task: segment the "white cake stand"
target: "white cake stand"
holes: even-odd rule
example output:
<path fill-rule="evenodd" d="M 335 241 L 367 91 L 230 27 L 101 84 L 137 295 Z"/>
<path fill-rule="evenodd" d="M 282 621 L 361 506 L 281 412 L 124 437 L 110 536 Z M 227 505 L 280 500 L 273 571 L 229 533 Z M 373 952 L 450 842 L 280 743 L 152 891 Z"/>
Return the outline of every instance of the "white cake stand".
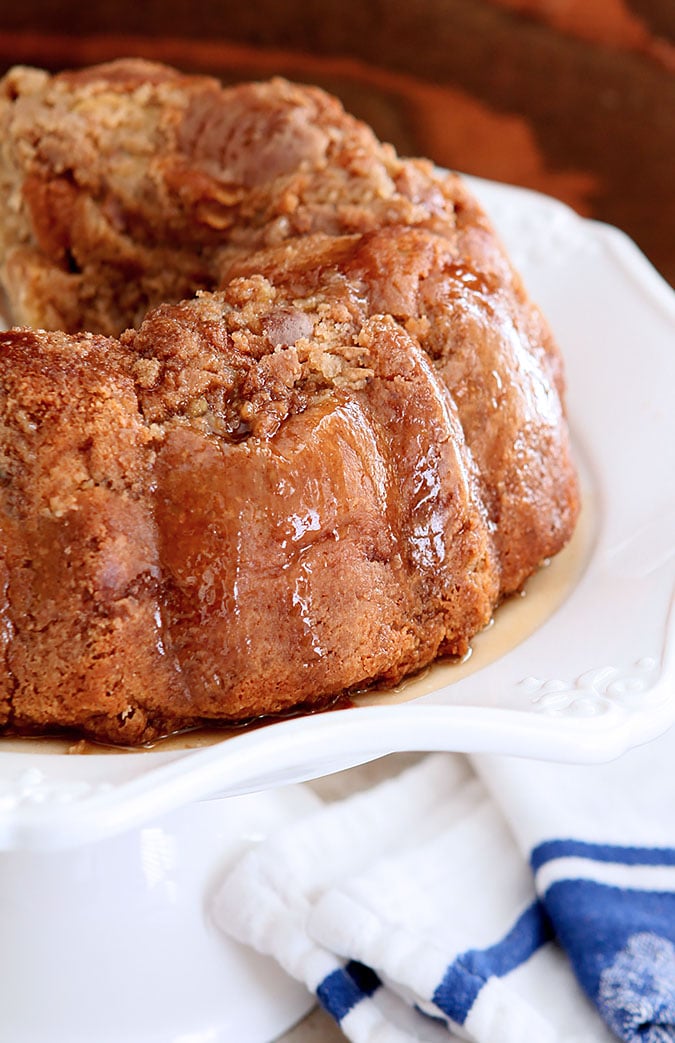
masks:
<path fill-rule="evenodd" d="M 675 380 L 675 297 L 630 241 L 614 229 L 581 219 L 561 204 L 534 193 L 471 179 L 530 289 L 550 320 L 566 358 L 571 423 L 585 479 L 585 514 L 574 544 L 529 586 L 525 599 L 501 609 L 492 632 L 477 639 L 475 656 L 461 668 L 441 664 L 393 693 L 377 693 L 348 709 L 277 722 L 205 745 L 164 745 L 147 752 L 68 755 L 64 744 L 0 741 L 0 1017 L 4 1039 L 24 1043 L 269 1043 L 308 1011 L 313 999 L 269 962 L 238 947 L 216 931 L 209 917 L 209 897 L 225 868 L 247 846 L 314 806 L 315 796 L 299 784 L 398 751 L 483 751 L 579 763 L 609 760 L 665 731 L 675 720 L 675 638 L 672 605 L 675 582 L 675 416 L 671 399 Z"/>

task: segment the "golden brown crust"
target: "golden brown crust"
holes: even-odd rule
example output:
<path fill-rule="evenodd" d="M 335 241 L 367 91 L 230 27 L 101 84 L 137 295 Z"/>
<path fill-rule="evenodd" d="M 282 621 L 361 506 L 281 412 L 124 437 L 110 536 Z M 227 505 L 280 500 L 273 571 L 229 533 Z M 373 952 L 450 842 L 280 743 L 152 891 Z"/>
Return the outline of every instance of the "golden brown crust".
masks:
<path fill-rule="evenodd" d="M 500 598 L 519 589 L 538 563 L 557 552 L 571 533 L 579 506 L 576 476 L 562 404 L 562 369 L 559 354 L 547 327 L 508 268 L 503 274 L 496 263 L 486 269 L 462 254 L 447 239 L 418 228 L 389 228 L 359 237 L 308 237 L 299 244 L 292 240 L 279 247 L 242 258 L 230 268 L 229 275 L 264 273 L 290 298 L 315 295 L 329 287 L 331 300 L 352 314 L 393 316 L 412 336 L 434 364 L 436 372 L 448 390 L 470 456 L 496 549 Z"/>
<path fill-rule="evenodd" d="M 179 700 L 180 691 L 157 648 L 155 621 L 160 574 L 154 521 L 146 502 L 150 458 L 148 432 L 137 411 L 136 396 L 125 357 L 114 342 L 98 337 L 73 337 L 22 330 L 0 336 L 2 387 L 0 398 L 3 562 L 8 572 L 4 621 L 12 636 L 4 653 L 9 702 L 6 724 L 18 732 L 39 724 L 74 727 L 123 740 L 127 730 L 134 737 L 138 721 L 131 722 L 137 707 Z"/>
<path fill-rule="evenodd" d="M 556 346 L 479 208 L 458 180 L 421 161 L 402 161 L 323 92 L 278 81 L 230 89 L 142 62 L 124 62 L 55 78 L 23 69 L 6 77 L 0 111 L 5 186 L 5 280 L 17 314 L 72 333 L 14 329 L 0 338 L 0 657 L 0 730 L 72 728 L 93 737 L 132 744 L 201 720 L 236 720 L 315 705 L 377 680 L 395 681 L 443 653 L 462 655 L 499 602 L 569 539 L 579 507 L 562 404 L 562 369 Z M 186 289 L 219 288 L 175 304 Z M 116 336 L 77 332 L 87 325 Z"/>

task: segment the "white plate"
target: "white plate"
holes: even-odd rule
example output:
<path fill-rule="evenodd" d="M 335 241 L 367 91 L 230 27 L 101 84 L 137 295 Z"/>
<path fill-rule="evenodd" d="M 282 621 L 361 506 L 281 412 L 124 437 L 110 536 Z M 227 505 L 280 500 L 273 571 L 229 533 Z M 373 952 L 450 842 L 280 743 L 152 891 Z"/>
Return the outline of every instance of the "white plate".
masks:
<path fill-rule="evenodd" d="M 593 762 L 612 758 L 662 732 L 675 721 L 675 647 L 672 604 L 675 575 L 675 412 L 671 398 L 675 380 L 675 296 L 634 245 L 617 230 L 580 218 L 562 204 L 531 192 L 472 179 L 471 183 L 493 219 L 534 298 L 541 304 L 555 331 L 567 363 L 570 420 L 585 480 L 585 518 L 574 546 L 532 585 L 523 601 L 507 608 L 516 618 L 507 624 L 503 608 L 475 660 L 460 668 L 438 665 L 391 697 L 376 696 L 377 703 L 273 723 L 200 748 L 160 747 L 152 751 L 66 756 L 63 746 L 6 740 L 0 744 L 0 847 L 45 849 L 71 846 L 111 836 L 199 798 L 246 793 L 317 777 L 399 750 L 485 751 L 573 762 Z"/>

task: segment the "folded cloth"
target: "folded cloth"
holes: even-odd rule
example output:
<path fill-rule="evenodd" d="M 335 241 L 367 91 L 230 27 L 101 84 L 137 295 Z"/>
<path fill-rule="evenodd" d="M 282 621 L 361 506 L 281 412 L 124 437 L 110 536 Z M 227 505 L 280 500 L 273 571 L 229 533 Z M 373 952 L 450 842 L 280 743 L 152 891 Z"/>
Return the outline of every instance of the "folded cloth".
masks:
<path fill-rule="evenodd" d="M 457 1037 L 489 1043 L 605 1043 L 614 1037 L 642 1043 L 666 1043 L 675 1037 L 675 731 L 610 765 L 587 767 L 556 765 L 492 756 L 468 758 L 455 754 L 432 754 L 397 776 L 341 801 L 326 804 L 250 849 L 223 880 L 212 907 L 217 924 L 230 935 L 275 958 L 291 975 L 304 982 L 354 1043 L 436 1043 Z"/>
<path fill-rule="evenodd" d="M 563 766 L 492 757 L 474 758 L 474 765 L 510 824 L 523 854 L 529 859 L 538 896 L 549 917 L 556 936 L 572 962 L 578 979 L 606 1022 L 621 1040 L 661 1043 L 675 1040 L 675 728 L 658 740 L 629 753 L 617 761 L 599 767 Z"/>

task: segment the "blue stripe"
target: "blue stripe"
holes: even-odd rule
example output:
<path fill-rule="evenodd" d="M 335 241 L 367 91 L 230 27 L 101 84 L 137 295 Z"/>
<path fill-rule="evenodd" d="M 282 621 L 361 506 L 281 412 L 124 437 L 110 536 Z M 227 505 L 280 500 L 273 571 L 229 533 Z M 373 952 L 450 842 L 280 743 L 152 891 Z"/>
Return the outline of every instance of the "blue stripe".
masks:
<path fill-rule="evenodd" d="M 355 961 L 351 961 L 343 968 L 339 968 L 327 975 L 316 989 L 317 998 L 326 1011 L 339 1023 L 361 1000 L 372 995 L 381 984 L 381 980 L 373 970 Z"/>
<path fill-rule="evenodd" d="M 623 965 L 624 992 L 646 995 L 649 978 L 662 978 L 664 989 L 666 984 L 675 985 L 675 894 L 667 892 L 624 891 L 589 880 L 564 880 L 555 882 L 547 892 L 545 902 L 559 940 L 573 964 L 577 977 L 590 997 L 597 1002 L 603 972 L 608 973 L 615 964 Z M 654 960 L 644 952 L 642 962 L 633 960 L 630 972 L 626 967 L 626 953 L 631 949 L 632 940 L 647 938 L 672 955 L 667 962 Z M 675 1009 L 671 1029 L 674 1035 L 653 1038 L 675 1039 Z M 651 1038 L 645 1026 L 644 1041 Z M 652 983 L 650 992 L 656 991 Z"/>
<path fill-rule="evenodd" d="M 490 977 L 502 977 L 523 963 L 546 942 L 553 937 L 552 927 L 541 903 L 536 902 L 527 908 L 504 938 L 494 945 L 483 950 L 469 950 L 458 957 L 448 968 L 442 981 L 434 992 L 433 1003 L 457 1024 L 464 1023 L 481 989 Z"/>
<path fill-rule="evenodd" d="M 630 865 L 657 865 L 670 866 L 675 865 L 675 848 L 640 847 L 591 843 L 570 839 L 557 839 L 543 842 L 533 849 L 530 860 L 534 873 L 544 864 L 555 859 L 567 857 L 579 857 L 602 862 L 608 862 Z"/>

